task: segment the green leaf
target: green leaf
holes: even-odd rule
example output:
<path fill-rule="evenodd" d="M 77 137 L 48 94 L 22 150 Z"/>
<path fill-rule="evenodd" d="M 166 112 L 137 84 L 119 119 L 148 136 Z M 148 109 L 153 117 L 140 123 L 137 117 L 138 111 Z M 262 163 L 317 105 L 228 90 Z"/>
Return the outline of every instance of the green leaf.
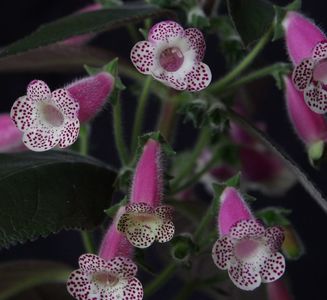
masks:
<path fill-rule="evenodd" d="M 116 173 L 101 162 L 90 157 L 86 157 L 70 152 L 49 151 L 45 153 L 30 152 L 15 154 L 0 154 L 0 161 L 0 247 L 5 247 L 29 240 L 33 240 L 41 236 L 45 237 L 52 233 L 55 233 L 63 229 L 92 229 L 101 224 L 105 216 L 104 209 L 109 207 Z"/>
<path fill-rule="evenodd" d="M 258 40 L 262 36 L 266 33 L 271 26 L 273 22 L 275 14 L 274 8 L 272 4 L 265 0 L 227 0 L 229 14 L 233 22 L 236 29 L 240 36 L 245 47 L 247 47 Z"/>
<path fill-rule="evenodd" d="M 41 26 L 35 31 L 28 36 L 4 48 L 0 53 L 0 57 L 3 57 L 13 55 L 61 41 L 70 37 L 87 33 L 94 33 L 101 32 L 126 25 L 130 23 L 140 21 L 150 17 L 156 17 L 165 14 L 167 18 L 169 11 L 157 8 L 156 6 L 144 5 L 128 5 L 117 8 L 103 9 L 101 10 L 79 14 L 75 14 Z"/>
<path fill-rule="evenodd" d="M 114 205 L 113 205 L 109 208 L 104 211 L 110 218 L 114 218 L 116 214 L 120 207 L 121 207 L 127 204 L 128 202 L 128 198 L 127 196 L 125 197 L 118 203 Z"/>
<path fill-rule="evenodd" d="M 187 102 L 180 108 L 179 113 L 180 113 L 185 115 L 184 122 L 190 121 L 194 124 L 192 125 L 197 128 L 201 127 L 206 123 L 207 119 L 208 102 L 202 99 L 197 99 Z"/>
<path fill-rule="evenodd" d="M 290 224 L 290 222 L 286 216 L 288 216 L 291 212 L 291 210 L 280 207 L 270 207 L 266 208 L 256 212 L 256 216 L 262 220 L 267 226 L 277 226 L 275 225 L 285 226 Z"/>
<path fill-rule="evenodd" d="M 67 279 L 71 271 L 71 268 L 63 264 L 50 261 L 36 261 L 30 260 L 28 261 L 16 261 L 8 263 L 4 263 L 0 265 L 0 300 L 10 299 L 21 292 L 46 283 L 59 282 L 66 282 Z M 32 300 L 29 296 L 27 299 Z"/>

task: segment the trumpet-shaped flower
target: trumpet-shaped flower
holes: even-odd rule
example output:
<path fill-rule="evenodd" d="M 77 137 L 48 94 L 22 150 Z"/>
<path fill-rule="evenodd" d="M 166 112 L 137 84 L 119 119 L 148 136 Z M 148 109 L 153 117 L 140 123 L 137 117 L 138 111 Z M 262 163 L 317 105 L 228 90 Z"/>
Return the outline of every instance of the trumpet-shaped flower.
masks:
<path fill-rule="evenodd" d="M 18 129 L 23 132 L 23 141 L 27 148 L 34 151 L 46 151 L 58 145 L 62 148 L 68 147 L 76 141 L 79 133 L 79 123 L 78 116 L 79 104 L 75 102 L 65 89 L 58 89 L 51 93 L 49 88 L 46 83 L 40 80 L 33 80 L 28 86 L 27 91 L 27 95 L 19 98 L 13 105 L 11 112 L 11 117 Z"/>
<path fill-rule="evenodd" d="M 239 288 L 245 290 L 252 290 L 256 288 L 263 282 L 271 282 L 276 280 L 282 276 L 285 270 L 285 259 L 278 251 L 282 245 L 284 237 L 283 232 L 279 227 L 271 227 L 266 229 L 255 219 L 239 193 L 234 188 L 228 187 L 224 191 L 221 197 L 221 206 L 218 217 L 218 228 L 221 236 L 214 245 L 212 251 L 212 256 L 215 264 L 219 269 L 227 270 L 232 281 Z"/>
<path fill-rule="evenodd" d="M 172 221 L 172 208 L 169 206 L 161 205 L 162 188 L 162 170 L 160 164 L 160 144 L 156 141 L 150 139 L 144 147 L 143 152 L 136 167 L 132 187 L 130 199 L 130 203 L 125 207 L 125 211 L 120 218 L 117 227 L 118 230 L 126 235 L 127 239 L 136 247 L 143 248 L 149 247 L 155 240 L 162 243 L 171 240 L 174 234 L 174 225 Z"/>
<path fill-rule="evenodd" d="M 138 71 L 144 74 L 149 74 L 166 85 L 178 90 L 198 91 L 207 87 L 211 81 L 211 72 L 208 66 L 202 62 L 204 55 L 206 46 L 203 34 L 197 28 L 189 28 L 185 30 L 176 22 L 169 20 L 158 23 L 151 28 L 149 32 L 147 41 L 141 41 L 136 44 L 131 51 L 131 60 Z"/>

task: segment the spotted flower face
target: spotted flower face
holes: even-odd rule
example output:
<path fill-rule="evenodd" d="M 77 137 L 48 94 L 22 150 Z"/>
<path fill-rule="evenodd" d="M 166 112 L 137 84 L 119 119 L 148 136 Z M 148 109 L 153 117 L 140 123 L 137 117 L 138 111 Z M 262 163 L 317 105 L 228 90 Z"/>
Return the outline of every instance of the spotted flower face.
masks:
<path fill-rule="evenodd" d="M 304 91 L 304 98 L 306 103 L 312 111 L 317 112 L 315 113 L 323 114 L 327 112 L 327 93 L 326 89 L 327 79 L 327 41 L 324 41 L 317 44 L 314 48 L 312 52 L 312 56 L 301 61 L 294 69 L 292 78 L 296 88 L 300 91 Z"/>
<path fill-rule="evenodd" d="M 79 108 L 79 104 L 73 100 L 65 89 L 58 89 L 51 93 L 49 88 L 43 81 L 35 80 L 28 85 L 27 91 L 27 95 L 19 98 L 14 104 L 11 110 L 11 117 L 18 129 L 23 132 L 23 142 L 30 150 L 37 151 L 46 151 L 58 145 L 62 148 L 68 147 L 76 141 L 79 133 L 79 121 L 77 117 Z"/>
<path fill-rule="evenodd" d="M 230 230 L 229 234 L 222 237 L 216 242 L 212 250 L 212 255 L 214 262 L 218 268 L 225 270 L 227 269 L 230 277 L 234 284 L 241 289 L 246 290 L 252 290 L 260 286 L 261 282 L 273 282 L 282 276 L 285 270 L 285 259 L 278 251 L 283 243 L 284 235 L 281 229 L 277 227 L 271 227 L 266 229 L 254 219 L 238 221 Z"/>
<path fill-rule="evenodd" d="M 120 232 L 124 233 L 132 245 L 139 248 L 148 248 L 155 240 L 161 243 L 167 242 L 172 239 L 174 232 L 174 225 L 172 221 L 172 208 L 168 206 L 160 206 L 153 208 L 145 203 L 133 203 L 126 206 L 125 212 L 121 217 L 118 223 L 117 228 Z"/>
<path fill-rule="evenodd" d="M 106 261 L 96 255 L 90 254 L 84 254 L 79 259 L 79 264 L 80 268 L 71 273 L 67 283 L 67 290 L 75 299 L 80 300 L 141 300 L 143 297 L 143 289 L 141 283 L 135 277 L 137 271 L 137 267 L 129 258 L 121 257 L 116 257 L 110 260 Z"/>
<path fill-rule="evenodd" d="M 202 62 L 206 47 L 203 35 L 197 28 L 189 28 L 185 30 L 177 23 L 172 21 L 163 21 L 153 26 L 149 32 L 148 41 L 142 41 L 137 43 L 131 51 L 131 59 L 135 67 L 143 74 L 149 74 L 166 85 L 178 90 L 198 91 L 207 87 L 211 81 L 211 72 L 208 66 Z"/>

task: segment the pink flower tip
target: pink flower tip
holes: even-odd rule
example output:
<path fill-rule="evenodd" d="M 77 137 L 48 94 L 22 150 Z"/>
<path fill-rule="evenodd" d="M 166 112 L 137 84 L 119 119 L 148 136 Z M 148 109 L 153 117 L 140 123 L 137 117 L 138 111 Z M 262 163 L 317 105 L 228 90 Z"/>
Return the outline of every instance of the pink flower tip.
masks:
<path fill-rule="evenodd" d="M 101 110 L 112 91 L 114 87 L 114 79 L 112 75 L 106 72 L 102 72 L 96 75 L 87 77 L 80 80 L 75 81 L 66 87 L 66 88 L 70 95 L 75 101 L 79 103 L 80 108 L 79 112 L 78 117 L 81 123 L 84 123 L 89 121 L 96 116 L 97 113 Z"/>
<path fill-rule="evenodd" d="M 189 28 L 185 30 L 178 23 L 168 20 L 156 24 L 150 29 L 147 41 L 140 41 L 132 48 L 130 56 L 132 62 L 139 72 L 150 75 L 164 84 L 177 90 L 187 90 L 193 92 L 202 90 L 210 84 L 212 75 L 210 69 L 206 64 L 202 63 L 204 57 L 206 46 L 202 32 L 195 28 Z"/>
<path fill-rule="evenodd" d="M 246 220 L 254 218 L 248 206 L 245 202 L 241 195 L 235 188 L 231 187 L 227 187 L 223 192 L 220 198 L 220 207 L 218 217 L 218 227 L 220 235 L 225 236 L 223 235 L 228 235 L 233 225 L 242 220 Z"/>
<path fill-rule="evenodd" d="M 3 113 L 1 114 L 0 115 L 0 152 L 15 152 L 27 150 L 22 141 L 22 134 L 20 130 L 16 127 L 9 114 Z"/>

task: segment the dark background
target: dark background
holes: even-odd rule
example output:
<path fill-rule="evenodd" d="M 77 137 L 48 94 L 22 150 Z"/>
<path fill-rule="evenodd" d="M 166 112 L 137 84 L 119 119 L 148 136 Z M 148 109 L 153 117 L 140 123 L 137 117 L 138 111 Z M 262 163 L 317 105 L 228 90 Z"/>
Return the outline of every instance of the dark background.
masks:
<path fill-rule="evenodd" d="M 279 205 L 292 209 L 291 219 L 300 234 L 306 247 L 306 253 L 299 261 L 289 262 L 287 266 L 290 285 L 295 295 L 295 299 L 327 299 L 326 285 L 327 281 L 327 247 L 326 238 L 327 220 L 326 216 L 314 201 L 303 189 L 300 185 L 297 185 L 282 198 L 270 199 L 257 194 L 263 201 L 257 201 L 256 206 Z M 258 120 L 265 120 L 268 125 L 268 132 L 272 137 L 276 141 L 303 167 L 326 196 L 327 194 L 326 177 L 326 167 L 323 166 L 319 172 L 314 170 L 309 166 L 303 146 L 295 135 L 287 118 L 282 92 L 276 89 L 272 78 L 262 81 L 252 88 L 252 93 L 256 106 L 257 111 L 256 116 Z M 37 28 L 40 24 L 51 21 L 71 13 L 90 2 L 79 0 L 56 1 L 52 0 L 31 0 L 27 1 L 0 1 L 0 48 L 28 34 Z M 68 263 L 76 266 L 78 256 L 84 251 L 77 232 L 63 232 L 46 238 L 13 247 L 8 250 L 0 250 L 0 261 L 6 261 L 31 258 L 38 259 L 51 259 Z M 0 112 L 9 111 L 12 104 L 19 96 L 24 95 L 28 82 L 36 78 L 46 81 L 51 89 L 55 89 L 78 77 L 86 75 L 82 72 L 62 74 L 58 73 L 20 73 L 8 74 L 0 73 Z M 117 166 L 117 158 L 113 145 L 111 122 L 111 112 L 108 107 L 94 122 L 91 149 L 92 154 L 112 164 Z M 133 44 L 126 37 L 126 32 L 120 30 L 113 33 L 102 34 L 93 42 L 114 50 L 122 50 L 118 53 L 126 58 Z M 326 10 L 327 6 L 324 0 L 314 1 L 304 0 L 302 10 L 306 15 L 314 19 L 322 28 L 327 30 Z M 284 44 L 281 40 L 269 45 L 260 57 L 260 63 L 271 63 L 275 61 L 287 61 Z M 205 61 L 212 68 L 215 79 L 224 73 L 224 65 L 215 45 L 209 39 Z M 190 124 L 182 126 L 183 134 L 178 136 L 173 148 L 180 150 L 192 145 L 194 139 Z M 126 134 L 127 138 L 131 130 L 129 122 L 132 118 L 135 105 L 132 98 L 126 97 L 123 104 Z M 149 106 L 147 112 L 147 129 L 152 130 L 158 110 L 158 103 L 154 100 Z M 273 1 L 277 4 L 286 4 L 288 1 Z M 166 294 L 162 299 L 170 299 Z M 193 299 L 205 299 L 199 296 Z"/>

